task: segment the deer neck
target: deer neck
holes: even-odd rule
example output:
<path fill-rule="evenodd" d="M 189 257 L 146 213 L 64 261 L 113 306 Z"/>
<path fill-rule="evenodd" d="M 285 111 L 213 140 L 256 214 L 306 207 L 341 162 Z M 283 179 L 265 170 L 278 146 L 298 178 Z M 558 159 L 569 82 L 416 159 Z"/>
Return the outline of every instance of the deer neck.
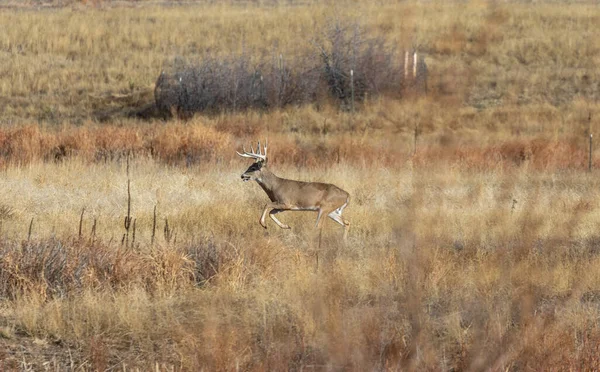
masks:
<path fill-rule="evenodd" d="M 263 167 L 261 171 L 261 178 L 257 182 L 265 192 L 272 201 L 276 201 L 274 195 L 273 190 L 277 189 L 281 179 L 278 177 L 265 167 Z"/>

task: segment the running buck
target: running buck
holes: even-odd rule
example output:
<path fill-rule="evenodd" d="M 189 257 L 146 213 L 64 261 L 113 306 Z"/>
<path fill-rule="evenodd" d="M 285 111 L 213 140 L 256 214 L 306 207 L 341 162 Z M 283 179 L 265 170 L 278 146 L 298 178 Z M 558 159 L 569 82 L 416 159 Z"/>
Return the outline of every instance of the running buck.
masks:
<path fill-rule="evenodd" d="M 257 153 L 251 145 L 251 152 L 247 152 L 243 147 L 243 153 L 236 152 L 239 156 L 256 160 L 241 176 L 243 181 L 255 180 L 267 194 L 271 202 L 266 204 L 260 219 L 260 224 L 267 229 L 265 219 L 268 212 L 271 219 L 280 227 L 284 229 L 291 228 L 277 219 L 274 214 L 289 210 L 296 211 L 318 211 L 316 227 L 321 229 L 323 221 L 322 216 L 327 216 L 344 227 L 344 239 L 346 238 L 350 223 L 342 218 L 342 213 L 349 201 L 349 193 L 331 184 L 290 180 L 278 177 L 267 168 L 267 145 L 265 141 L 264 154 L 259 141 Z"/>

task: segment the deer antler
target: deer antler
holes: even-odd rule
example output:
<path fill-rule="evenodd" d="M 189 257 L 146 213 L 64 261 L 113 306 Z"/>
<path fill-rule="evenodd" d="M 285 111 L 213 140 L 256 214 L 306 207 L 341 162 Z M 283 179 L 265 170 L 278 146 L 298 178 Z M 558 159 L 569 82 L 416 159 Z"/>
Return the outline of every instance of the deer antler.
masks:
<path fill-rule="evenodd" d="M 258 146 L 257 148 L 258 152 L 255 152 L 253 147 L 251 144 L 251 152 L 247 152 L 244 145 L 243 150 L 243 154 L 236 151 L 237 154 L 242 157 L 251 158 L 258 160 L 261 160 L 265 162 L 267 161 L 267 143 L 265 140 L 264 151 L 264 155 L 261 151 L 261 145 L 259 140 L 258 142 Z"/>

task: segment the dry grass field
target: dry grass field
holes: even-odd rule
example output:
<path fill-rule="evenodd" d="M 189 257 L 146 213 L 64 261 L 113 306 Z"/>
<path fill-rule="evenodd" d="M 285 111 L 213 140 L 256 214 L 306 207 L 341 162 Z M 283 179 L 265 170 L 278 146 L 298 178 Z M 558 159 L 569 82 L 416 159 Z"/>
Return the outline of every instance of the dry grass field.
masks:
<path fill-rule="evenodd" d="M 600 130 L 600 40 L 595 35 L 600 18 L 596 5 L 583 2 L 399 2 L 183 3 L 74 1 L 22 4 L 0 1 L 0 234 L 0 370 L 76 371 L 211 371 L 430 370 L 459 371 L 596 370 L 600 365 L 600 157 L 593 153 L 593 171 L 588 173 L 589 135 Z M 311 53 L 313 42 L 332 21 L 355 21 L 367 32 L 403 50 L 417 47 L 427 57 L 428 94 L 403 93 L 402 97 L 369 97 L 358 103 L 356 113 L 341 109 L 334 101 L 275 109 L 198 114 L 188 120 L 142 119 L 135 114 L 152 105 L 154 84 L 164 64 L 177 56 L 188 59 L 244 53 L 293 57 Z M 282 230 L 269 220 L 266 231 L 257 223 L 267 198 L 258 185 L 239 180 L 249 162 L 234 155 L 243 145 L 268 137 L 271 170 L 286 178 L 334 183 L 352 194 L 345 216 L 353 224 L 346 242 L 341 227 L 327 220 L 320 240 L 314 225 L 315 213 L 286 212 L 278 216 L 293 229 Z M 129 203 L 133 227 L 124 228 Z"/>

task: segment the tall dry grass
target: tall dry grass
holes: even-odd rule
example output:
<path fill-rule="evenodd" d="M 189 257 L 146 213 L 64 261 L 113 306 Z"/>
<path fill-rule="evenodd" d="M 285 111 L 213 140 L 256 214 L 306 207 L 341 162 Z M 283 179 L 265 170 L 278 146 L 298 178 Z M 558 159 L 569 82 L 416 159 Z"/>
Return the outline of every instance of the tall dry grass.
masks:
<path fill-rule="evenodd" d="M 1 261 L 4 344 L 10 345 L 30 338 L 41 340 L 24 361 L 39 366 L 51 355 L 66 366 L 68 349 L 79 355 L 73 363 L 86 369 L 175 367 L 184 370 L 241 368 L 255 370 L 323 368 L 362 370 L 375 367 L 384 369 L 581 368 L 597 364 L 598 270 L 598 183 L 595 176 L 579 170 L 552 171 L 535 169 L 532 162 L 490 169 L 467 168 L 458 158 L 436 169 L 410 161 L 387 167 L 345 164 L 298 169 L 292 162 L 274 165 L 276 173 L 293 178 L 331 181 L 351 192 L 352 202 L 346 213 L 353 225 L 348 242 L 343 244 L 339 226 L 327 222 L 320 249 L 312 226 L 315 215 L 289 212 L 281 217 L 294 228 L 284 231 L 271 224 L 265 232 L 257 223 L 265 197 L 257 185 L 241 183 L 238 175 L 246 168 L 243 161 L 180 168 L 163 165 L 152 160 L 138 159 L 131 162 L 132 216 L 137 219 L 136 243 L 129 249 L 120 243 L 127 200 L 124 163 L 93 163 L 70 158 L 59 164 L 38 162 L 4 170 L 0 204 L 11 212 L 2 219 Z M 154 205 L 158 205 L 158 228 L 154 245 L 150 244 Z M 167 241 L 162 228 L 167 218 L 176 238 Z M 84 206 L 83 233 L 78 237 L 79 214 Z M 16 351 L 7 353 L 6 361 L 16 363 Z M 91 232 L 92 220 L 98 221 L 94 237 Z M 32 217 L 35 223 L 28 238 L 28 225 Z M 281 151 L 274 145 L 274 160 Z"/>

